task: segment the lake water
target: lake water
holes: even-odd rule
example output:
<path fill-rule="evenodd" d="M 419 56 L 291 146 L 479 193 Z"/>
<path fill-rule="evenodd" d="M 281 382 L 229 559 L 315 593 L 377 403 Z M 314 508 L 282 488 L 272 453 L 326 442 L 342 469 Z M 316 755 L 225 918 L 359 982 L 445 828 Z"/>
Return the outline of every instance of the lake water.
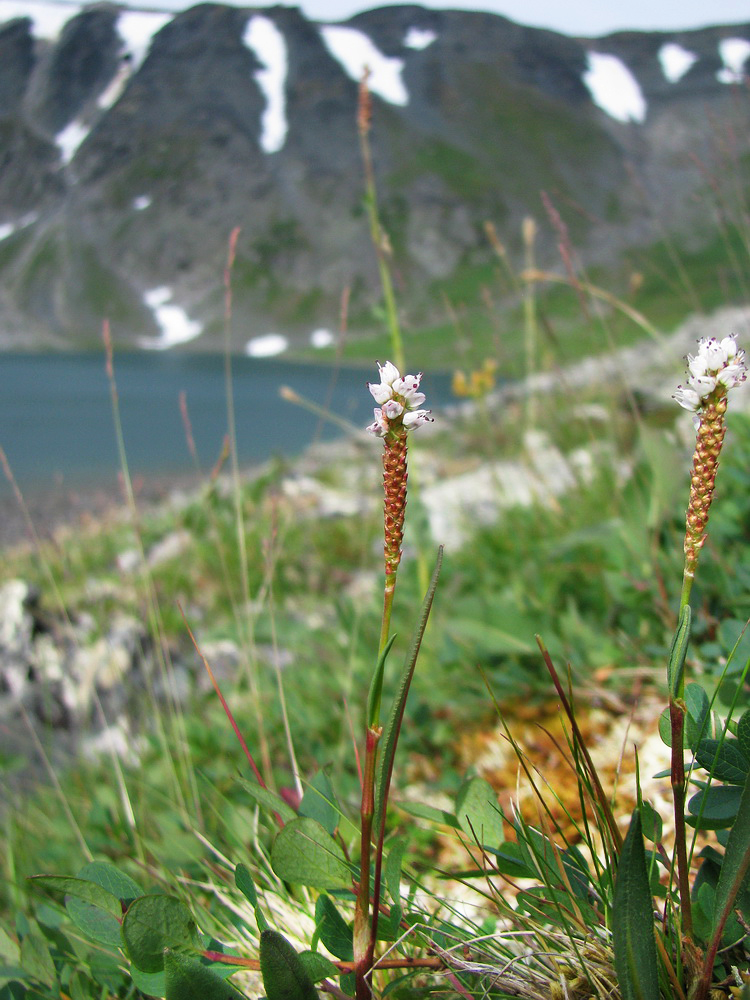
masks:
<path fill-rule="evenodd" d="M 110 394 L 103 354 L 0 354 L 0 442 L 20 487 L 27 493 L 62 487 L 75 488 L 114 482 L 119 468 Z M 202 467 L 210 470 L 219 455 L 227 427 L 225 364 L 223 356 L 143 352 L 115 355 L 115 373 L 126 449 L 131 475 L 180 476 L 194 470 L 179 404 L 180 393 L 184 391 L 194 438 Z M 340 430 L 279 396 L 279 387 L 285 384 L 322 407 L 332 397 L 336 414 L 362 427 L 372 420 L 373 403 L 364 383 L 377 377 L 376 366 L 355 370 L 286 363 L 275 360 L 236 357 L 232 359 L 234 407 L 240 461 L 246 465 L 261 462 L 275 454 L 294 456 L 319 437 L 340 435 Z M 424 377 L 430 406 L 449 401 L 449 376 Z M 11 490 L 0 472 L 0 498 Z"/>

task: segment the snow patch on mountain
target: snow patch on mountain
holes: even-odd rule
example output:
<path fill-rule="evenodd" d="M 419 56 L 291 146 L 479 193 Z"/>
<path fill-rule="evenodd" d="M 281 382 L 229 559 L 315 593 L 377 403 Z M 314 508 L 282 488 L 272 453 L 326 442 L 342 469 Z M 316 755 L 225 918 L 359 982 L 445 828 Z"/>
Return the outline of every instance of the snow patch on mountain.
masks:
<path fill-rule="evenodd" d="M 274 356 L 283 353 L 288 348 L 288 341 L 286 337 L 276 333 L 270 333 L 259 337 L 253 338 L 246 343 L 245 348 L 245 355 L 257 358 Z"/>
<path fill-rule="evenodd" d="M 147 291 L 143 297 L 143 301 L 152 312 L 161 332 L 160 337 L 138 337 L 138 345 L 144 349 L 163 350 L 194 340 L 203 332 L 203 326 L 198 322 L 190 319 L 183 308 L 170 303 L 173 296 L 172 290 L 166 286 L 159 286 Z"/>
<path fill-rule="evenodd" d="M 750 55 L 750 41 L 739 37 L 733 37 L 720 40 L 718 48 L 724 67 L 717 72 L 717 80 L 722 83 L 729 84 L 742 84 L 747 75 L 745 65 Z"/>
<path fill-rule="evenodd" d="M 78 149 L 90 132 L 90 127 L 77 119 L 71 122 L 55 136 L 55 141 L 60 151 L 63 164 L 67 165 L 74 157 Z"/>
<path fill-rule="evenodd" d="M 423 50 L 433 43 L 437 38 L 437 34 L 433 31 L 429 29 L 423 29 L 416 27 L 411 27 L 407 32 L 404 38 L 404 46 L 416 50 Z"/>
<path fill-rule="evenodd" d="M 640 123 L 646 119 L 647 104 L 637 80 L 622 60 L 614 55 L 590 51 L 587 56 L 588 69 L 583 75 L 583 80 L 596 104 L 609 115 L 617 120 L 624 122 L 632 121 Z"/>
<path fill-rule="evenodd" d="M 288 129 L 286 114 L 285 87 L 288 63 L 287 48 L 283 35 L 269 18 L 256 14 L 248 20 L 243 38 L 244 42 L 251 50 L 261 64 L 261 68 L 255 72 L 254 77 L 266 99 L 266 106 L 261 118 L 260 146 L 267 153 L 278 152 L 284 145 Z"/>
<path fill-rule="evenodd" d="M 699 58 L 696 54 L 675 43 L 667 43 L 659 49 L 658 56 L 664 76 L 671 83 L 677 83 L 690 69 Z"/>
<path fill-rule="evenodd" d="M 119 16 L 117 22 L 117 32 L 124 44 L 124 53 L 127 57 L 131 75 L 139 68 L 147 55 L 153 38 L 165 25 L 171 21 L 174 15 L 166 13 L 139 11 L 123 11 Z"/>
<path fill-rule="evenodd" d="M 369 70 L 368 86 L 372 93 L 376 94 L 388 103 L 400 106 L 406 106 L 410 99 L 402 78 L 404 61 L 396 57 L 388 57 L 379 50 L 368 36 L 355 28 L 333 25 L 324 25 L 320 29 L 324 43 L 333 57 L 337 60 L 350 78 L 357 82 L 361 80 L 365 69 Z"/>

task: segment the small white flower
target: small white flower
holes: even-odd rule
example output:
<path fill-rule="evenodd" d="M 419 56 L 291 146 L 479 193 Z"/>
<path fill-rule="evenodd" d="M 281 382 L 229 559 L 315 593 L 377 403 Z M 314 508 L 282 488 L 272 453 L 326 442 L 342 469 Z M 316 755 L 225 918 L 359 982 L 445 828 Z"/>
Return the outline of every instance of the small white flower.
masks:
<path fill-rule="evenodd" d="M 727 361 L 731 362 L 738 353 L 738 349 L 735 336 L 732 335 L 725 338 L 721 341 L 721 346 L 726 355 Z M 744 355 L 744 351 L 739 353 Z"/>
<path fill-rule="evenodd" d="M 375 407 L 374 412 L 375 419 L 372 424 L 367 426 L 366 430 L 378 437 L 382 437 L 389 431 L 389 425 L 383 414 L 382 409 Z"/>
<path fill-rule="evenodd" d="M 703 399 L 716 389 L 716 376 L 706 374 L 698 377 L 689 378 L 689 384 L 698 394 Z"/>
<path fill-rule="evenodd" d="M 746 380 L 746 371 L 744 365 L 740 364 L 729 364 L 717 375 L 717 381 L 725 385 L 728 390 Z"/>
<path fill-rule="evenodd" d="M 725 364 L 727 360 L 727 355 L 721 344 L 714 338 L 704 338 L 699 343 L 699 354 L 705 358 L 706 364 L 706 369 L 710 371 L 715 371 Z"/>
<path fill-rule="evenodd" d="M 701 398 L 695 390 L 689 387 L 683 387 L 681 384 L 673 395 L 673 397 L 679 405 L 691 411 L 697 411 L 701 403 Z"/>
<path fill-rule="evenodd" d="M 397 367 L 391 362 L 387 362 L 383 365 L 377 362 L 381 379 L 381 382 L 388 385 L 393 385 L 394 381 L 400 378 L 400 373 Z"/>
<path fill-rule="evenodd" d="M 368 388 L 376 403 L 383 405 L 388 400 L 392 398 L 392 390 L 391 386 L 385 383 L 368 383 Z"/>
<path fill-rule="evenodd" d="M 431 411 L 422 409 L 423 410 L 411 411 L 404 414 L 403 421 L 403 425 L 408 428 L 415 428 L 429 422 L 433 422 L 433 418 L 429 415 Z"/>
<path fill-rule="evenodd" d="M 688 355 L 687 357 L 689 373 L 694 377 L 699 377 L 705 375 L 707 370 L 707 361 L 704 355 L 700 354 L 696 356 Z"/>
<path fill-rule="evenodd" d="M 384 403 L 382 410 L 383 413 L 388 420 L 393 420 L 400 416 L 404 413 L 404 407 L 401 403 L 394 399 L 390 399 Z"/>

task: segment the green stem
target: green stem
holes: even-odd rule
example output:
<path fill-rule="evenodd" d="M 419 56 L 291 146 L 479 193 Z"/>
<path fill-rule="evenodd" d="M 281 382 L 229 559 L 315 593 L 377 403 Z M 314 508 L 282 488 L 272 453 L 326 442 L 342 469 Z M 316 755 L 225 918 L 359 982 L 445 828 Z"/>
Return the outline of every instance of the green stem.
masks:
<path fill-rule="evenodd" d="M 680 604 L 678 614 L 678 619 L 684 609 L 689 603 L 690 596 L 694 580 L 694 567 L 691 569 L 686 565 L 684 570 L 683 581 L 680 599 Z"/>
<path fill-rule="evenodd" d="M 382 654 L 390 635 L 390 628 L 391 616 L 394 598 L 397 574 L 395 572 L 386 576 L 384 592 L 384 604 L 382 618 L 378 655 Z"/>
<path fill-rule="evenodd" d="M 670 697 L 671 744 L 671 783 L 675 822 L 675 844 L 682 924 L 685 934 L 691 937 L 693 932 L 689 875 L 686 842 L 686 830 L 684 813 L 686 785 L 684 761 L 684 727 L 685 709 L 683 704 Z"/>

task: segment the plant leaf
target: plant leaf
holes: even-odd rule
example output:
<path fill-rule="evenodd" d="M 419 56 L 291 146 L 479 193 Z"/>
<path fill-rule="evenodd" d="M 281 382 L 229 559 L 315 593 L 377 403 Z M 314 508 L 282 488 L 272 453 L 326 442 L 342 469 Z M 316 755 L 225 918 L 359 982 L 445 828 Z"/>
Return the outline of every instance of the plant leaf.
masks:
<path fill-rule="evenodd" d="M 339 822 L 340 812 L 330 777 L 326 769 L 321 769 L 314 777 L 305 792 L 299 807 L 299 815 L 316 819 L 329 834 L 334 834 Z"/>
<path fill-rule="evenodd" d="M 168 948 L 164 953 L 165 992 L 166 1000 L 233 1000 L 244 996 L 229 983 L 194 958 L 179 951 Z"/>
<path fill-rule="evenodd" d="M 29 932 L 23 936 L 20 945 L 20 954 L 21 966 L 27 975 L 51 987 L 57 987 L 57 974 L 48 944 L 35 922 L 30 927 Z"/>
<path fill-rule="evenodd" d="M 110 892 L 92 881 L 77 877 L 63 876 L 40 875 L 31 877 L 30 881 L 37 885 L 62 892 L 69 896 L 82 900 L 91 905 L 118 919 L 122 918 L 123 912 L 120 900 Z"/>
<path fill-rule="evenodd" d="M 293 808 L 286 803 L 282 798 L 256 782 L 242 777 L 236 777 L 238 782 L 258 805 L 273 813 L 277 813 L 284 822 L 294 819 L 297 815 Z"/>
<path fill-rule="evenodd" d="M 688 802 L 688 809 L 691 815 L 697 816 L 713 824 L 718 823 L 729 825 L 733 822 L 737 814 L 743 789 L 735 785 L 713 785 L 707 788 L 699 790 Z"/>
<path fill-rule="evenodd" d="M 748 774 L 743 789 L 735 821 L 730 831 L 718 879 L 714 904 L 714 934 L 721 934 L 727 919 L 738 895 L 746 885 L 747 875 L 750 864 L 750 774 Z"/>
<path fill-rule="evenodd" d="M 315 983 L 329 977 L 336 977 L 340 974 L 339 970 L 330 960 L 320 953 L 311 951 L 302 951 L 298 956 L 301 963 L 310 979 Z"/>
<path fill-rule="evenodd" d="M 739 720 L 737 726 L 737 739 L 740 748 L 747 758 L 750 759 L 750 711 L 746 711 Z"/>
<path fill-rule="evenodd" d="M 709 723 L 710 705 L 708 695 L 700 684 L 693 682 L 685 686 L 685 701 L 687 712 L 685 719 L 685 744 L 694 751 L 700 741 L 709 735 Z"/>
<path fill-rule="evenodd" d="M 434 823 L 447 826 L 458 830 L 459 824 L 455 815 L 443 810 L 422 803 L 407 801 L 401 801 L 397 803 L 399 808 L 410 815 L 428 820 Z"/>
<path fill-rule="evenodd" d="M 238 863 L 235 869 L 235 885 L 241 891 L 253 908 L 257 908 L 259 904 L 256 890 L 248 868 L 242 863 Z"/>
<path fill-rule="evenodd" d="M 333 902 L 327 895 L 322 894 L 316 902 L 315 911 L 316 931 L 321 941 L 330 952 L 339 959 L 350 962 L 353 958 L 353 931 L 341 915 Z"/>
<path fill-rule="evenodd" d="M 736 739 L 702 739 L 698 745 L 695 755 L 697 764 L 708 771 L 714 779 L 737 785 L 743 785 L 750 771 L 750 762 L 741 750 Z"/>
<path fill-rule="evenodd" d="M 393 901 L 398 904 L 401 898 L 401 888 L 400 890 L 403 860 L 408 844 L 406 838 L 396 838 L 392 843 L 385 862 L 385 883 L 388 891 Z"/>
<path fill-rule="evenodd" d="M 252 878 L 248 869 L 244 864 L 240 863 L 235 867 L 235 885 L 245 896 L 254 908 L 254 912 L 258 928 L 261 932 L 269 928 L 268 922 L 260 908 L 256 890 Z"/>
<path fill-rule="evenodd" d="M 135 966 L 147 973 L 158 973 L 164 969 L 164 953 L 166 948 L 179 948 L 196 952 L 200 945 L 196 924 L 189 909 L 176 897 L 164 895 L 145 895 L 136 899 L 128 909 L 122 924 L 122 940 L 128 955 Z"/>
<path fill-rule="evenodd" d="M 290 943 L 279 933 L 273 930 L 268 930 L 261 933 L 260 950 L 261 971 L 267 1000 L 318 1000 L 318 995 L 313 982 L 299 957 Z"/>
<path fill-rule="evenodd" d="M 494 789 L 484 778 L 477 776 L 465 781 L 459 789 L 456 799 L 456 816 L 463 831 L 476 843 L 496 848 L 504 841 L 502 815 Z"/>
<path fill-rule="evenodd" d="M 656 946 L 654 933 L 653 900 L 651 895 L 642 834 L 640 812 L 635 809 L 619 858 L 614 890 L 612 920 L 614 955 L 614 963 L 623 1000 L 659 1000 L 659 989 Z"/>
<path fill-rule="evenodd" d="M 352 888 L 352 873 L 341 848 L 316 820 L 306 817 L 300 817 L 289 822 L 279 831 L 272 845 L 271 864 L 274 871 L 280 878 L 293 883 L 321 889 Z"/>
<path fill-rule="evenodd" d="M 668 687 L 671 698 L 676 699 L 683 697 L 684 673 L 684 664 L 689 644 L 691 625 L 691 607 L 687 603 L 682 610 L 678 624 L 671 647 L 667 670 Z"/>

